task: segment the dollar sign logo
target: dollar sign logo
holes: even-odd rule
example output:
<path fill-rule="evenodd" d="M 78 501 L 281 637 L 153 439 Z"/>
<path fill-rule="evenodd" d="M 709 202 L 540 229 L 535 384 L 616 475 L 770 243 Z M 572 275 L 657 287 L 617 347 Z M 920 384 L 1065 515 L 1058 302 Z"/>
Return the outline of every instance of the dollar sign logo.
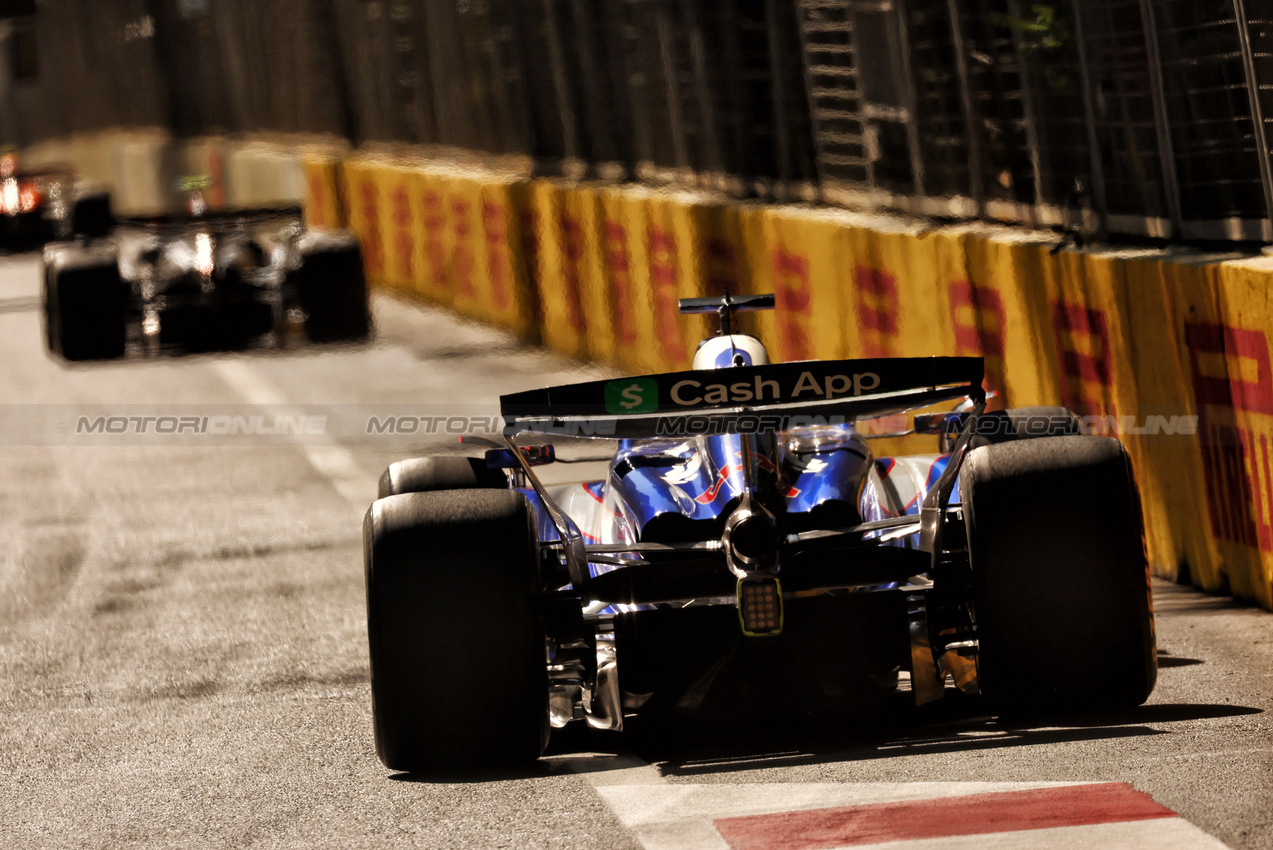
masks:
<path fill-rule="evenodd" d="M 624 400 L 620 402 L 621 406 L 628 410 L 642 404 L 644 400 L 641 393 L 642 388 L 640 384 L 634 383 L 622 391 L 622 397 Z"/>
<path fill-rule="evenodd" d="M 657 411 L 659 391 L 657 383 L 649 378 L 636 377 L 616 380 L 607 383 L 604 392 L 605 409 L 609 413 L 618 415 L 629 414 L 642 414 Z"/>

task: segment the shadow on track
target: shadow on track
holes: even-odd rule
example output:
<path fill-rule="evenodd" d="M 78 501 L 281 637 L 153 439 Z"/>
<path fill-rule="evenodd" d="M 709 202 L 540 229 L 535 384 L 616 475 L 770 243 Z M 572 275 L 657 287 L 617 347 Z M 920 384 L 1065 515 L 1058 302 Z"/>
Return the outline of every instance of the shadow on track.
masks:
<path fill-rule="evenodd" d="M 991 716 L 980 698 L 949 693 L 941 703 L 916 708 L 907 701 L 880 716 L 838 723 L 728 724 L 702 722 L 632 722 L 622 735 L 572 727 L 557 732 L 548 754 L 632 752 L 647 762 L 658 762 L 664 776 L 689 776 L 779 766 L 795 766 L 871 760 L 918 754 L 947 754 L 1086 741 L 1138 738 L 1172 734 L 1160 724 L 1256 714 L 1262 709 L 1223 704 L 1153 704 L 1126 711 L 1007 720 Z"/>

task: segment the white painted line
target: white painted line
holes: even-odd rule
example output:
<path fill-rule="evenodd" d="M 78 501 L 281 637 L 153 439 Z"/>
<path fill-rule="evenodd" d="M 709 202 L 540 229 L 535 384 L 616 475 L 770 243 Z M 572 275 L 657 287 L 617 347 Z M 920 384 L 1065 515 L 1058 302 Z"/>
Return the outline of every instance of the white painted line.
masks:
<path fill-rule="evenodd" d="M 43 289 L 42 256 L 29 256 L 0 258 L 0 300 L 27 298 L 42 299 Z"/>
<path fill-rule="evenodd" d="M 594 755 L 555 759 L 585 779 L 645 850 L 733 850 L 713 822 L 722 819 L 927 800 L 962 796 L 1103 785 L 1097 782 L 919 782 L 888 783 L 758 783 L 738 784 L 669 782 L 656 768 L 631 755 L 611 756 Z M 971 835 L 956 835 L 916 840 L 854 845 L 891 850 L 1067 850 L 1074 847 L 1170 850 L 1224 850 L 1226 845 L 1178 816 L 1154 819 Z"/>
<path fill-rule="evenodd" d="M 913 783 L 795 783 L 711 784 L 665 783 L 660 786 L 597 786 L 598 792 L 625 824 L 636 827 L 688 818 L 722 818 L 931 799 L 945 797 L 1091 784 L 1095 783 L 1037 782 L 917 782 Z"/>
<path fill-rule="evenodd" d="M 671 787 L 671 783 L 666 780 L 658 769 L 634 755 L 628 754 L 619 755 L 599 755 L 559 758 L 554 760 L 583 777 L 596 788 L 605 788 L 615 786 L 644 786 Z"/>
<path fill-rule="evenodd" d="M 1088 850 L 1229 850 L 1228 846 L 1180 817 L 1153 820 L 945 837 L 919 840 L 858 845 L 854 848 L 828 848 L 828 850 L 855 850 L 862 847 L 871 850 L 1074 850 L 1079 847 Z"/>
<path fill-rule="evenodd" d="M 1142 762 L 1163 761 L 1176 761 L 1200 758 L 1229 758 L 1235 756 L 1248 756 L 1260 753 L 1273 753 L 1273 747 L 1258 747 L 1256 748 L 1232 749 L 1232 750 L 1189 753 L 1143 758 Z"/>
<path fill-rule="evenodd" d="M 360 468 L 349 451 L 338 445 L 310 445 L 295 439 L 294 443 L 305 455 L 311 466 L 320 474 L 327 478 L 339 494 L 352 505 L 361 517 L 378 495 L 378 482 Z M 300 416 L 305 415 L 287 400 L 283 393 L 257 370 L 241 360 L 220 359 L 213 362 L 213 367 L 223 379 L 246 398 L 252 404 L 269 408 L 274 416 Z"/>

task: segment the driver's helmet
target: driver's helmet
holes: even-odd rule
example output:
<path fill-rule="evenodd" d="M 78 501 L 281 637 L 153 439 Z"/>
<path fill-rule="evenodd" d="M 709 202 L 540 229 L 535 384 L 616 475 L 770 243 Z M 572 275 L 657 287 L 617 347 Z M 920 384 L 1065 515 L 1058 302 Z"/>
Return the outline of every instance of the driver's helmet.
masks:
<path fill-rule="evenodd" d="M 177 190 L 185 194 L 185 211 L 192 216 L 201 216 L 206 213 L 208 206 L 204 193 L 208 189 L 214 184 L 210 176 L 201 174 L 184 176 L 177 181 Z"/>
<path fill-rule="evenodd" d="M 738 366 L 768 365 L 770 361 L 765 347 L 758 338 L 745 334 L 730 334 L 707 338 L 700 343 L 693 360 L 693 368 L 697 370 L 728 368 Z"/>

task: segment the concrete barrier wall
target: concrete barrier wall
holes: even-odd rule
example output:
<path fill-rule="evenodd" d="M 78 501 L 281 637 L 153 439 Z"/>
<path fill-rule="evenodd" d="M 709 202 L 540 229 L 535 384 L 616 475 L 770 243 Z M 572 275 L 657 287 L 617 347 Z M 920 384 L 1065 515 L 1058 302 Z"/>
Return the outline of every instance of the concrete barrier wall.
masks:
<path fill-rule="evenodd" d="M 302 200 L 313 227 L 350 227 L 361 238 L 370 282 L 502 327 L 557 350 L 639 372 L 683 369 L 712 321 L 675 314 L 677 298 L 724 292 L 775 292 L 778 310 L 744 318 L 779 359 L 968 354 L 986 357 L 988 385 L 1006 406 L 1066 405 L 1085 417 L 1090 431 L 1119 435 L 1134 458 L 1147 520 L 1147 548 L 1156 574 L 1273 606 L 1273 258 L 1204 254 L 1184 249 L 1054 249 L 1055 235 L 975 225 L 936 228 L 910 219 L 821 208 L 732 203 L 704 193 L 538 179 L 398 154 L 345 153 L 338 145 L 214 139 L 174 142 L 157 133 L 131 133 L 71 139 L 27 152 L 28 162 L 72 162 L 86 176 L 114 185 L 121 210 L 146 211 L 170 199 L 173 174 L 196 172 L 214 177 L 213 202 L 256 204 Z M 931 438 L 907 438 L 896 450 L 931 450 Z"/>
<path fill-rule="evenodd" d="M 205 137 L 194 139 L 174 139 L 162 129 L 132 129 L 100 132 L 40 143 L 22 152 L 26 165 L 71 165 L 80 177 L 110 189 L 115 210 L 124 215 L 147 214 L 171 209 L 184 199 L 177 183 L 185 175 L 207 176 L 211 184 L 204 194 L 212 207 L 289 205 L 307 201 L 316 214 L 323 215 L 334 225 L 342 217 L 336 207 L 339 201 L 334 175 L 349 147 L 336 139 L 306 137 L 302 139 Z M 315 204 L 316 190 L 310 186 L 312 164 L 325 164 L 330 173 L 325 205 Z"/>
<path fill-rule="evenodd" d="M 361 238 L 369 281 L 376 284 L 450 308 L 463 315 L 509 328 L 524 339 L 538 341 L 541 324 L 537 307 L 537 293 L 533 285 L 531 187 L 514 175 L 483 172 L 451 165 L 429 164 L 387 155 L 358 154 L 339 164 L 338 186 L 347 226 Z M 327 183 L 312 176 L 306 186 L 319 188 L 306 199 L 311 220 L 327 218 L 318 211 L 326 202 Z"/>
<path fill-rule="evenodd" d="M 91 134 L 40 143 L 23 152 L 24 164 L 32 167 L 46 165 L 72 165 L 81 177 L 110 189 L 117 209 L 127 214 L 147 212 L 157 208 L 161 199 L 167 199 L 169 190 L 165 174 L 171 140 L 162 130 L 132 130 Z"/>

